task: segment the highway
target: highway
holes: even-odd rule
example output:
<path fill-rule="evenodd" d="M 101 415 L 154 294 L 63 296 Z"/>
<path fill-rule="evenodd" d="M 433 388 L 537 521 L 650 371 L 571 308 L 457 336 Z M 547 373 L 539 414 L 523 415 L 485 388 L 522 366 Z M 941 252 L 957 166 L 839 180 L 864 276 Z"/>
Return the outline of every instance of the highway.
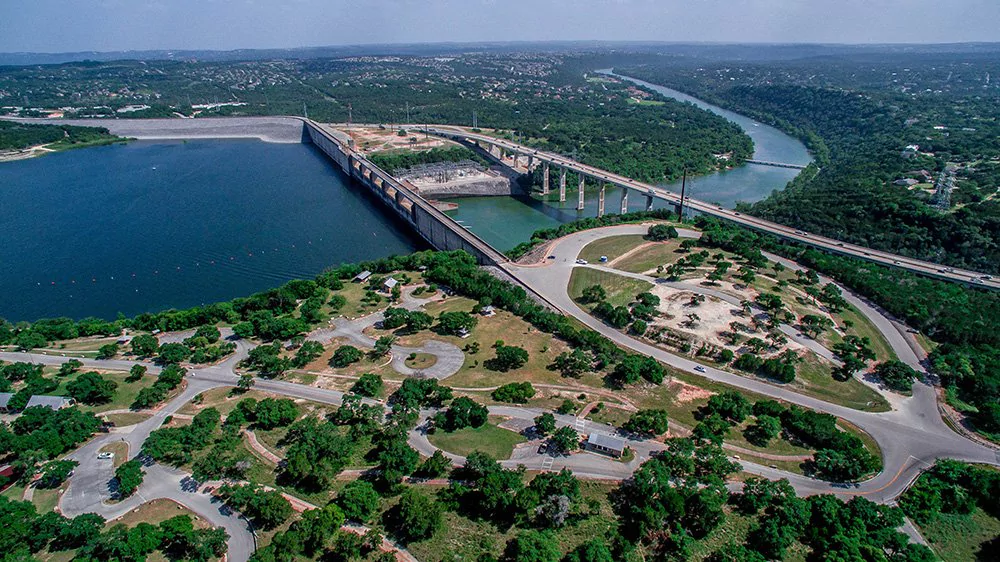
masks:
<path fill-rule="evenodd" d="M 887 266 L 906 270 L 925 276 L 978 287 L 1000 290 L 1000 279 L 984 273 L 953 268 L 869 248 L 809 233 L 691 198 L 685 196 L 684 205 L 701 213 L 722 218 L 742 226 L 838 254 L 854 257 Z M 454 140 L 476 141 L 500 147 L 509 152 L 532 157 L 536 159 L 577 173 L 581 173 L 595 180 L 631 190 L 640 195 L 646 195 L 675 204 L 680 204 L 680 195 L 660 187 L 642 182 L 575 161 L 554 153 L 537 150 L 511 141 L 469 131 L 459 127 L 449 126 L 415 125 L 420 131 Z"/>

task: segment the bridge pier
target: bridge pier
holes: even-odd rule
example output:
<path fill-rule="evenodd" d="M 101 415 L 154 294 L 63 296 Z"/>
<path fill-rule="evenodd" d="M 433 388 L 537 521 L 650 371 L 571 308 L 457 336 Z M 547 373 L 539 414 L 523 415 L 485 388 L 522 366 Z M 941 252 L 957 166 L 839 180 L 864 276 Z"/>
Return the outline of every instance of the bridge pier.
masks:
<path fill-rule="evenodd" d="M 577 210 L 580 211 L 584 210 L 585 204 L 584 196 L 585 182 L 585 176 L 581 173 L 579 173 L 579 180 L 578 201 Z"/>
<path fill-rule="evenodd" d="M 605 213 L 605 192 L 606 186 L 602 183 L 600 187 L 599 193 L 598 210 L 598 218 L 603 217 Z"/>
<path fill-rule="evenodd" d="M 543 195 L 547 195 L 550 190 L 550 166 L 548 162 L 543 162 Z"/>
<path fill-rule="evenodd" d="M 645 209 L 647 212 L 653 210 L 653 201 L 654 199 L 652 195 L 646 195 L 646 200 Z"/>
<path fill-rule="evenodd" d="M 628 196 L 629 192 L 628 188 L 623 188 L 621 200 L 620 214 L 626 214 L 628 211 Z"/>
<path fill-rule="evenodd" d="M 566 183 L 567 173 L 566 168 L 560 168 L 559 193 L 559 202 L 566 202 Z"/>

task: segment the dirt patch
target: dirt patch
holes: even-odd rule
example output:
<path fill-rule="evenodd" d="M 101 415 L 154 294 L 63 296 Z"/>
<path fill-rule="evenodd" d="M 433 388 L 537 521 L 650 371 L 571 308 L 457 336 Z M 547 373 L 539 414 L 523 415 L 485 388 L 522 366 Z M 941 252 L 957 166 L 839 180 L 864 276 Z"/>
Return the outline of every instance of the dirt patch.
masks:
<path fill-rule="evenodd" d="M 670 382 L 670 389 L 674 394 L 676 404 L 684 404 L 710 398 L 716 393 L 699 387 L 675 380 Z"/>
<path fill-rule="evenodd" d="M 652 292 L 661 299 L 659 309 L 664 316 L 653 321 L 653 326 L 665 326 L 671 329 L 694 337 L 695 340 L 722 347 L 728 346 L 719 334 L 728 330 L 730 323 L 739 319 L 740 309 L 718 298 L 707 296 L 699 304 L 693 304 L 693 299 L 700 296 L 693 292 L 658 285 L 653 288 Z"/>

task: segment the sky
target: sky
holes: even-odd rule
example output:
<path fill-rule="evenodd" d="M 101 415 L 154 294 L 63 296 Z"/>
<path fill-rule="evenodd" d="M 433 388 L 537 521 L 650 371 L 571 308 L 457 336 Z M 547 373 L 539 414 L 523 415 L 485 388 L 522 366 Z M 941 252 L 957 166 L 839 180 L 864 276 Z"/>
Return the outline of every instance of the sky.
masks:
<path fill-rule="evenodd" d="M 927 43 L 1000 41 L 1000 0 L 0 0 L 0 52 L 47 52 L 192 49 L 289 48 L 294 47 L 394 43 L 588 40 L 619 41 L 831 43 Z"/>

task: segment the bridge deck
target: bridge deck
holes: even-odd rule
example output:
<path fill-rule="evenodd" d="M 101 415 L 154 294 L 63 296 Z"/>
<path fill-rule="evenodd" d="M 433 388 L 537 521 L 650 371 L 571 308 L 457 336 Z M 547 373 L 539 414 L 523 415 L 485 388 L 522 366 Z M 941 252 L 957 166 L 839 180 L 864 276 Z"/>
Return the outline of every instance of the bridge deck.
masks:
<path fill-rule="evenodd" d="M 969 285 L 973 287 L 1000 290 L 1000 280 L 980 272 L 950 268 L 941 265 L 847 243 L 831 238 L 814 235 L 789 227 L 747 215 L 685 196 L 684 205 L 694 210 L 730 221 L 743 226 L 824 250 L 857 258 L 887 266 L 904 269 L 925 276 Z M 453 139 L 484 143 L 500 147 L 508 152 L 531 157 L 538 161 L 548 163 L 607 184 L 613 185 L 675 204 L 680 204 L 680 196 L 659 186 L 648 184 L 572 160 L 557 154 L 541 151 L 506 140 L 472 132 L 458 127 L 425 125 L 418 128 L 426 133 Z"/>

